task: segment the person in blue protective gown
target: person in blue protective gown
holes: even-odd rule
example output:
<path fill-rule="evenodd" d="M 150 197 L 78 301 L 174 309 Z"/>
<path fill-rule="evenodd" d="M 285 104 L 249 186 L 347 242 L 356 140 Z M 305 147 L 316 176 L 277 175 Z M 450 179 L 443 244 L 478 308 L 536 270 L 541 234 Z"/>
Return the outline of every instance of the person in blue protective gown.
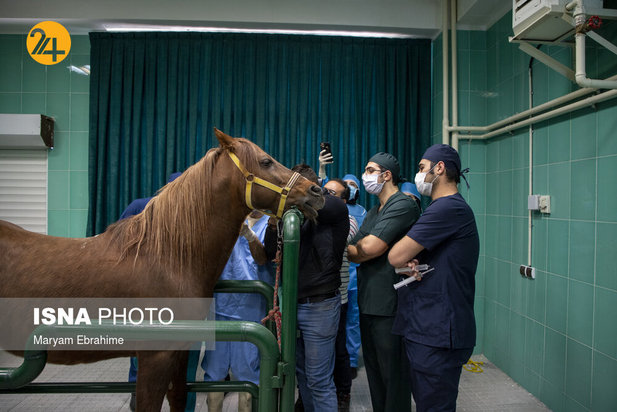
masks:
<path fill-rule="evenodd" d="M 473 211 L 459 193 L 457 185 L 468 169 L 462 170 L 459 155 L 453 147 L 443 144 L 437 144 L 428 148 L 421 159 L 415 181 L 420 194 L 431 197 L 432 201 L 418 220 L 405 236 L 392 247 L 388 257 L 390 264 L 396 267 L 409 267 L 413 276 L 420 280 L 398 289 L 398 308 L 392 332 L 402 335 L 410 368 L 412 392 L 418 411 L 455 411 L 461 370 L 471 355 L 476 341 L 476 327 L 474 313 L 475 275 L 479 254 L 479 237 Z M 431 270 L 423 280 L 415 268 L 417 264 L 427 264 Z"/>
<path fill-rule="evenodd" d="M 349 274 L 348 297 L 348 304 L 346 324 L 346 336 L 347 340 L 346 344 L 350 359 L 350 366 L 352 370 L 352 378 L 357 377 L 359 350 L 361 346 L 360 327 L 359 325 L 360 321 L 357 290 L 357 269 L 359 264 L 350 261 Z M 357 203 L 360 195 L 360 181 L 354 174 L 347 174 L 342 178 L 348 185 L 350 190 L 349 199 L 347 202 L 347 206 L 350 216 L 354 217 L 358 225 L 361 226 L 367 213 L 366 209 L 361 205 Z"/>
<path fill-rule="evenodd" d="M 414 183 L 408 182 L 403 182 L 400 188 L 400 191 L 404 194 L 412 198 L 416 203 L 421 210 L 421 196 L 417 189 L 416 185 Z"/>
<path fill-rule="evenodd" d="M 232 251 L 228 261 L 221 275 L 220 280 L 261 280 L 273 285 L 274 270 L 272 264 L 267 261 L 265 251 L 262 243 L 269 218 L 258 211 L 253 211 L 249 216 L 243 226 L 239 237 Z M 259 384 L 259 353 L 256 346 L 248 342 L 229 342 L 218 341 L 212 351 L 206 349 L 202 363 L 205 381 L 223 381 L 230 372 L 234 380 L 247 381 Z M 215 319 L 226 321 L 241 320 L 259 322 L 266 314 L 266 306 L 265 299 L 257 293 L 215 293 Z M 208 411 L 213 412 L 221 411 L 225 394 L 221 392 L 210 392 L 207 399 Z M 250 411 L 251 403 L 250 393 L 239 393 L 238 412 Z"/>
<path fill-rule="evenodd" d="M 139 198 L 132 201 L 123 212 L 120 217 L 121 220 L 137 214 L 141 213 L 152 197 L 147 197 L 145 198 Z M 189 355 L 187 371 L 187 381 L 194 381 L 200 354 L 199 350 L 194 349 L 189 351 Z M 136 382 L 137 376 L 137 357 L 130 357 L 130 366 L 128 378 L 128 382 L 132 383 Z M 194 392 L 189 392 L 187 395 L 187 402 L 185 412 L 191 412 L 195 410 L 196 396 Z M 129 407 L 133 412 L 136 407 L 136 398 L 135 393 L 132 392 Z M 179 172 L 174 172 L 169 176 L 167 184 L 173 181 L 182 174 Z"/>

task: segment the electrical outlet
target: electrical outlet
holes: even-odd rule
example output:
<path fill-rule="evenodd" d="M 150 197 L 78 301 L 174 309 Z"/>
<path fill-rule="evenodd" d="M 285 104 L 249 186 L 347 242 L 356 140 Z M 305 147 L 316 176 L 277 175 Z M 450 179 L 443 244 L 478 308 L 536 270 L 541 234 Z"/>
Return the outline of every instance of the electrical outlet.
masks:
<path fill-rule="evenodd" d="M 525 276 L 530 279 L 535 279 L 535 268 L 527 266 L 525 272 Z"/>
<path fill-rule="evenodd" d="M 533 267 L 524 265 L 520 265 L 519 270 L 519 272 L 522 277 L 531 279 L 535 279 L 536 273 L 536 269 Z"/>
<path fill-rule="evenodd" d="M 527 266 L 523 265 L 520 265 L 519 272 L 522 277 L 526 277 L 526 272 L 525 274 Z"/>
<path fill-rule="evenodd" d="M 543 195 L 539 196 L 539 209 L 541 213 L 550 214 L 551 212 L 550 196 L 548 195 Z"/>

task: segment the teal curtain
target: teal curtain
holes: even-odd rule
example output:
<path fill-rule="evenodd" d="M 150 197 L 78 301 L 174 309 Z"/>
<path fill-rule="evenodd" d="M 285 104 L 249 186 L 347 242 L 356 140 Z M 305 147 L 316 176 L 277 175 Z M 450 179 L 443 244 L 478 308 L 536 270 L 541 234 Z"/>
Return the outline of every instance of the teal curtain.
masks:
<path fill-rule="evenodd" d="M 89 174 L 90 203 L 87 234 L 99 233 L 118 218 L 126 206 L 135 198 L 150 196 L 165 183 L 170 173 L 184 170 L 217 144 L 213 131 L 214 126 L 231 135 L 249 138 L 288 167 L 303 161 L 318 168 L 319 141 L 330 141 L 336 162 L 327 169 L 331 178 L 353 173 L 360 177 L 367 159 L 377 151 L 388 151 L 399 158 L 404 176 L 412 179 L 419 157 L 430 142 L 431 45 L 429 39 L 387 39 L 282 35 L 177 33 L 91 33 L 90 137 Z M 375 202 L 363 193 L 361 203 Z"/>

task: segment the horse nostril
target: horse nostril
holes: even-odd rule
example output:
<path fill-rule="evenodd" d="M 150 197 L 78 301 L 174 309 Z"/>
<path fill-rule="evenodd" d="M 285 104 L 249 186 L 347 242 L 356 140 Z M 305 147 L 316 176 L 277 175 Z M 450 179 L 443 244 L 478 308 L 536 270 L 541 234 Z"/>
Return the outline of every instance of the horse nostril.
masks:
<path fill-rule="evenodd" d="M 315 185 L 314 185 L 309 189 L 315 194 L 322 194 L 322 190 L 319 186 Z"/>

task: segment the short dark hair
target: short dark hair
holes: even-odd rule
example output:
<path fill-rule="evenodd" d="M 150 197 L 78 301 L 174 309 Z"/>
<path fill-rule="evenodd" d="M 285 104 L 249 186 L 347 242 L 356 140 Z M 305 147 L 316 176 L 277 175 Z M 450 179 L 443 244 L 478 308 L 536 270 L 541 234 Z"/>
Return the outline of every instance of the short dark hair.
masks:
<path fill-rule="evenodd" d="M 315 172 L 308 164 L 304 163 L 300 163 L 300 164 L 295 165 L 291 170 L 298 173 L 310 181 L 316 184 L 318 183 L 318 178 L 316 173 Z"/>
<path fill-rule="evenodd" d="M 454 182 L 458 185 L 460 182 L 460 175 L 456 170 L 452 168 L 448 168 L 444 162 L 444 167 L 446 171 L 445 174 L 448 181 Z M 431 160 L 430 165 L 431 170 L 438 162 L 432 162 Z"/>
<path fill-rule="evenodd" d="M 336 182 L 341 185 L 344 189 L 341 198 L 344 200 L 349 200 L 350 195 L 350 191 L 349 186 L 345 181 L 339 178 L 331 178 L 330 181 L 332 181 Z"/>

